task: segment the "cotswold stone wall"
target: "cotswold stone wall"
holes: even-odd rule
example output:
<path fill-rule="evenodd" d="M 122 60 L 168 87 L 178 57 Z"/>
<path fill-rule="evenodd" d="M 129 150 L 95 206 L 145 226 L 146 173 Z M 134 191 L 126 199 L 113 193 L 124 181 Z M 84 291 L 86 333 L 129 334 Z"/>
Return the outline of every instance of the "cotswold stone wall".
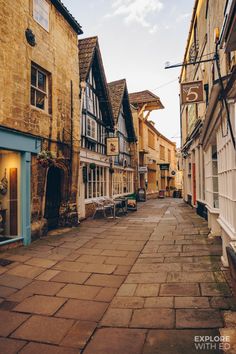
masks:
<path fill-rule="evenodd" d="M 49 0 L 50 10 L 50 28 L 48 32 L 33 19 L 33 0 L 20 0 L 16 2 L 11 0 L 0 0 L 0 35 L 0 125 L 22 132 L 42 137 L 43 149 L 47 149 L 55 152 L 56 156 L 60 158 L 60 164 L 64 165 L 69 175 L 67 181 L 70 186 L 68 193 L 64 195 L 62 203 L 68 202 L 75 205 L 77 196 L 79 137 L 79 80 L 78 47 L 78 36 Z M 39 166 L 33 156 L 32 163 L 32 222 L 36 225 L 32 225 L 33 232 L 40 233 L 42 228 L 41 222 L 43 218 L 45 202 L 45 191 L 47 170 Z M 30 105 L 31 63 L 34 63 L 48 73 L 49 95 L 49 112 L 43 111 Z M 25 32 L 28 27 L 35 34 L 36 44 L 33 48 L 26 40 Z M 72 153 L 71 152 L 71 141 L 73 142 Z M 73 118 L 71 115 L 73 107 Z"/>

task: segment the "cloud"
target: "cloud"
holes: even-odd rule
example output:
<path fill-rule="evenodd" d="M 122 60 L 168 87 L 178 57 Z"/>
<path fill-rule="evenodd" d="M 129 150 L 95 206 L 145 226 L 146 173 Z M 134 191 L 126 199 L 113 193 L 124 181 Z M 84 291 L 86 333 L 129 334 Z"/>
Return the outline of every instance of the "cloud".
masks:
<path fill-rule="evenodd" d="M 179 23 L 184 21 L 190 18 L 191 14 L 192 13 L 186 13 L 179 15 L 176 20 L 176 22 L 178 22 Z"/>
<path fill-rule="evenodd" d="M 143 27 L 148 29 L 151 34 L 157 32 L 157 25 L 152 23 L 150 17 L 154 14 L 162 10 L 163 4 L 161 0 L 113 0 L 112 7 L 113 12 L 106 15 L 106 17 L 111 17 L 122 16 L 124 21 L 127 25 L 134 23 L 137 23 Z"/>

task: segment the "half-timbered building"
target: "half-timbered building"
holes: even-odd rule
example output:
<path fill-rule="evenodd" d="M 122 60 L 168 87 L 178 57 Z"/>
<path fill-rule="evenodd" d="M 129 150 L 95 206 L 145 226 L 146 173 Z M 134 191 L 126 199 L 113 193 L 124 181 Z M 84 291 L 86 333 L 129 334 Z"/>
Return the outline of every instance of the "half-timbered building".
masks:
<path fill-rule="evenodd" d="M 92 37 L 79 40 L 79 55 L 80 75 L 81 97 L 82 106 L 81 109 L 81 137 L 80 166 L 80 175 L 79 188 L 80 192 L 79 203 L 80 208 L 79 215 L 81 219 L 88 216 L 92 213 L 94 200 L 102 197 L 109 196 L 109 173 L 110 162 L 106 152 L 106 138 L 113 135 L 114 127 L 114 122 L 107 83 L 102 60 L 101 54 L 97 37 Z"/>
<path fill-rule="evenodd" d="M 135 157 L 136 139 L 131 110 L 129 100 L 127 87 L 125 78 L 121 80 L 115 81 L 108 84 L 112 107 L 115 125 L 114 124 L 115 132 L 115 136 L 117 136 L 119 140 L 119 155 L 114 157 L 113 166 L 113 170 L 111 188 L 111 195 L 114 197 L 127 195 L 134 192 L 134 169 L 137 168 L 135 161 Z"/>

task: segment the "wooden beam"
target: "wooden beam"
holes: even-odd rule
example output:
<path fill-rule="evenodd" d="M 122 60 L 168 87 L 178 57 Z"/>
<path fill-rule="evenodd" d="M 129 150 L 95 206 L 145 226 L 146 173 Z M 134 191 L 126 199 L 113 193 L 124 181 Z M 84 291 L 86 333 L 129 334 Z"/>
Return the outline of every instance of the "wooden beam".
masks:
<path fill-rule="evenodd" d="M 151 112 L 152 111 L 148 111 L 144 118 L 144 120 L 145 122 L 148 118 Z"/>
<path fill-rule="evenodd" d="M 140 110 L 138 114 L 138 118 L 139 117 L 142 115 L 146 108 L 147 104 L 144 104 Z"/>

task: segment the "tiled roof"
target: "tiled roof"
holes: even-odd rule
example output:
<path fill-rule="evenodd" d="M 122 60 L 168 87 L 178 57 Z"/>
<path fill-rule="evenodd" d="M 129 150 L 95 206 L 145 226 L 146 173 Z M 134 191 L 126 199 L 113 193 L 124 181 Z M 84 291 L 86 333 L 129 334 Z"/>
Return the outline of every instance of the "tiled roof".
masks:
<path fill-rule="evenodd" d="M 128 141 L 133 142 L 137 140 L 135 135 L 135 131 L 134 129 L 132 113 L 130 107 L 128 92 L 127 88 L 126 81 L 125 79 L 120 79 L 122 80 L 115 81 L 108 84 L 113 115 L 116 124 L 118 122 L 119 112 L 120 114 L 121 105 L 123 104 L 124 117 L 125 119 L 126 127 L 128 135 Z"/>
<path fill-rule="evenodd" d="M 88 38 L 80 39 L 79 42 L 79 59 L 80 79 L 82 81 L 86 81 L 89 74 L 90 68 L 92 64 L 93 58 L 95 54 L 95 50 L 98 45 L 98 37 L 90 37 Z"/>
<path fill-rule="evenodd" d="M 75 31 L 78 34 L 82 34 L 83 32 L 81 26 L 74 17 L 69 11 L 66 7 L 62 2 L 61 0 L 51 0 L 52 3 L 62 15 L 67 21 Z"/>
<path fill-rule="evenodd" d="M 160 108 L 164 108 L 164 107 L 161 102 L 159 97 L 154 94 L 148 90 L 144 90 L 144 91 L 137 92 L 129 94 L 129 99 L 132 105 L 133 104 L 139 104 L 152 103 L 156 103 L 160 105 Z"/>
<path fill-rule="evenodd" d="M 120 79 L 122 80 L 115 81 L 108 84 L 112 108 L 115 121 L 117 120 L 119 115 L 120 109 L 124 94 L 124 92 L 126 85 L 126 80 L 124 79 Z"/>

